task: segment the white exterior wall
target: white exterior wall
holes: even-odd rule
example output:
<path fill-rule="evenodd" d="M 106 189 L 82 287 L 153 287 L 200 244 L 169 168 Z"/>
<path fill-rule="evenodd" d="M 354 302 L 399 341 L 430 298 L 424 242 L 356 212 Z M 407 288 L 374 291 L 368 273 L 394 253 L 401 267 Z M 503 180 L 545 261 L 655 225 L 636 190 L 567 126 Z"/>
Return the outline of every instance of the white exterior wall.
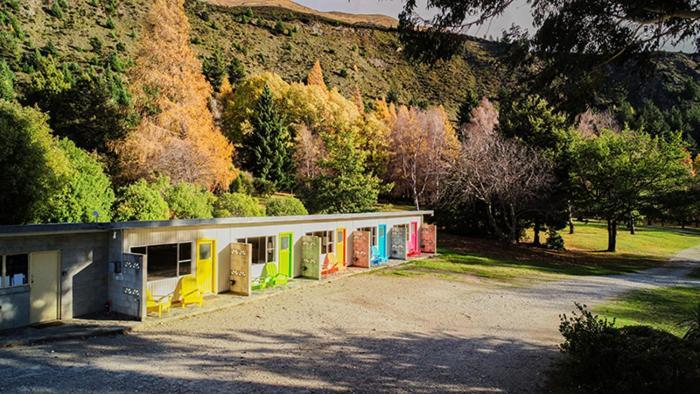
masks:
<path fill-rule="evenodd" d="M 391 243 L 390 236 L 392 227 L 396 225 L 404 225 L 413 222 L 417 222 L 419 227 L 423 220 L 423 214 L 406 212 L 406 216 L 377 217 L 334 220 L 318 220 L 300 221 L 285 223 L 251 223 L 226 225 L 220 224 L 207 225 L 158 227 L 128 229 L 124 230 L 122 248 L 124 252 L 129 252 L 132 247 L 185 242 L 193 242 L 203 238 L 216 240 L 217 282 L 217 292 L 224 292 L 229 290 L 229 265 L 230 253 L 229 244 L 240 238 L 267 236 L 277 236 L 281 233 L 293 232 L 293 268 L 294 276 L 301 276 L 301 237 L 309 232 L 335 230 L 339 228 L 345 228 L 347 237 L 345 262 L 351 263 L 352 247 L 350 240 L 351 233 L 359 228 L 377 226 L 381 224 L 386 224 L 387 228 L 386 244 L 388 249 Z M 177 281 L 177 277 L 170 280 L 159 281 L 157 286 L 150 285 L 151 291 L 155 294 L 167 294 L 173 290 Z M 279 238 L 276 244 L 276 258 L 279 254 Z M 197 254 L 193 251 L 193 258 Z"/>

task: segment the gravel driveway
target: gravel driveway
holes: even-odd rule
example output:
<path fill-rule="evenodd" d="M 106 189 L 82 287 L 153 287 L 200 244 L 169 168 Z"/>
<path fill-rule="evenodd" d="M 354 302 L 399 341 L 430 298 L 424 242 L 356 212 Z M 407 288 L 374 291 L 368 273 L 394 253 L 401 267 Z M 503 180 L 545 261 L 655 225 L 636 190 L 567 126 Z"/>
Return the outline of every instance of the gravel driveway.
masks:
<path fill-rule="evenodd" d="M 309 391 L 536 392 L 551 361 L 558 356 L 558 314 L 572 310 L 574 300 L 594 304 L 628 289 L 682 283 L 700 285 L 700 281 L 683 279 L 689 261 L 700 261 L 700 247 L 683 253 L 672 267 L 616 277 L 585 277 L 522 288 L 512 288 L 442 280 L 428 276 L 411 277 L 377 274 L 355 276 L 186 320 L 177 321 L 129 335 L 56 343 L 24 348 L 0 349 L 0 392 L 35 391 L 83 392 L 93 391 L 126 392 L 268 392 Z"/>

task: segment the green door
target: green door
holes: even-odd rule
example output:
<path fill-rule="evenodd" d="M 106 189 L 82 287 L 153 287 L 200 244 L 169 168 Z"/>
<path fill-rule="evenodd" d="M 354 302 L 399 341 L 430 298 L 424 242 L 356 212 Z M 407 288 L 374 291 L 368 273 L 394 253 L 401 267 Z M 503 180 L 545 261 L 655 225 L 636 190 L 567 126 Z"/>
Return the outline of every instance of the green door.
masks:
<path fill-rule="evenodd" d="M 293 252 L 292 248 L 293 240 L 293 233 L 282 233 L 278 236 L 280 237 L 279 262 L 279 273 L 289 278 L 293 278 Z"/>
<path fill-rule="evenodd" d="M 302 246 L 302 276 L 308 278 L 320 280 L 321 278 L 321 264 L 320 260 L 321 250 L 321 246 L 320 237 L 314 236 L 304 236 L 301 238 Z"/>

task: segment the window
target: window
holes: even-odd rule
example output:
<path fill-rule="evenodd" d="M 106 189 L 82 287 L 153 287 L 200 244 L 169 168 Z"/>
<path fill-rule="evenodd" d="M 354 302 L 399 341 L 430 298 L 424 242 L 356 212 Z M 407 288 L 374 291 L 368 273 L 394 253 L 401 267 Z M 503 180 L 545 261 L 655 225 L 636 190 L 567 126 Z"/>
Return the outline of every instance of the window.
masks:
<path fill-rule="evenodd" d="M 151 281 L 182 276 L 187 275 L 192 273 L 192 242 L 186 243 L 153 245 L 137 247 L 133 247 L 130 249 L 132 253 L 144 254 L 148 256 L 147 263 L 147 280 Z M 207 253 L 211 253 L 210 249 Z"/>
<path fill-rule="evenodd" d="M 318 236 L 321 240 L 321 254 L 334 253 L 334 230 L 329 231 L 324 231 L 310 232 L 305 234 L 308 236 Z"/>
<path fill-rule="evenodd" d="M 262 237 L 254 237 L 237 239 L 237 242 L 242 243 L 250 243 L 252 246 L 252 264 L 264 264 L 270 262 L 275 262 L 276 248 L 276 236 L 264 236 Z"/>
<path fill-rule="evenodd" d="M 377 227 L 367 227 L 363 228 L 358 228 L 358 231 L 363 231 L 370 232 L 371 247 L 372 246 L 376 246 L 378 243 L 377 235 L 378 235 Z"/>
<path fill-rule="evenodd" d="M 18 254 L 16 255 L 0 256 L 0 273 L 3 277 L 0 277 L 0 288 L 14 287 L 26 285 L 28 284 L 28 280 L 29 254 Z"/>

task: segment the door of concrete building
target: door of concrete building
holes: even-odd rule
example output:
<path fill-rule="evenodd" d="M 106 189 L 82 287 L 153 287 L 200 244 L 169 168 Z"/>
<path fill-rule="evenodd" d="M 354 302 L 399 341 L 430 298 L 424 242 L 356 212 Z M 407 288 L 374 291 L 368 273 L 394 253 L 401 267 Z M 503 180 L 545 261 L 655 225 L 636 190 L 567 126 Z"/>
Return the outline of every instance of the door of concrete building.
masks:
<path fill-rule="evenodd" d="M 235 294 L 243 295 L 247 296 L 251 294 L 252 279 L 251 278 L 252 252 L 252 245 L 247 243 L 230 243 L 230 275 L 229 275 L 230 291 Z"/>
<path fill-rule="evenodd" d="M 289 278 L 293 278 L 293 233 L 281 233 L 279 236 L 280 240 L 279 245 L 280 245 L 279 252 L 279 273 L 288 277 Z"/>
<path fill-rule="evenodd" d="M 30 311 L 30 323 L 36 323 L 57 320 L 60 318 L 59 309 L 59 286 L 60 252 L 58 251 L 43 252 L 31 253 L 29 257 Z"/>
<path fill-rule="evenodd" d="M 215 241 L 211 239 L 201 239 L 196 241 L 196 277 L 199 290 L 204 293 L 216 293 L 215 283 L 216 285 L 216 254 Z"/>
<path fill-rule="evenodd" d="M 336 256 L 339 266 L 343 267 L 347 266 L 346 261 L 347 250 L 346 249 L 346 228 L 336 228 Z"/>
<path fill-rule="evenodd" d="M 370 240 L 371 234 L 367 231 L 353 231 L 351 236 L 352 238 L 352 266 L 368 268 L 370 264 Z"/>

